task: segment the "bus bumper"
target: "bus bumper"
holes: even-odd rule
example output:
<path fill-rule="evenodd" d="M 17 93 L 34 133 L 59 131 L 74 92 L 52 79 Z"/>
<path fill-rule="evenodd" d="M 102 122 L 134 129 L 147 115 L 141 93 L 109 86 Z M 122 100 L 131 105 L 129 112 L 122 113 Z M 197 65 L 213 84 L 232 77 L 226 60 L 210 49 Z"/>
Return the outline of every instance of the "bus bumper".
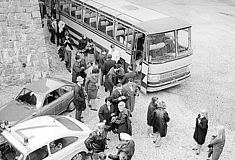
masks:
<path fill-rule="evenodd" d="M 185 81 L 191 76 L 190 71 L 189 74 L 186 75 L 181 77 L 167 82 L 161 83 L 154 85 L 153 85 L 148 84 L 147 86 L 147 90 L 145 91 L 150 92 L 154 92 L 168 88 L 172 87 L 184 82 Z"/>

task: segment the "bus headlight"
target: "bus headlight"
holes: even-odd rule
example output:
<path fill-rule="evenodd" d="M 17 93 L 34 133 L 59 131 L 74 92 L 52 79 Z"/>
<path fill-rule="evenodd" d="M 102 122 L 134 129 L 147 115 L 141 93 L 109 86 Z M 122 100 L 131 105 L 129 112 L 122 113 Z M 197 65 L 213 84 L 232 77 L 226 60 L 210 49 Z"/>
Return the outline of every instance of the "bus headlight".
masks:
<path fill-rule="evenodd" d="M 160 79 L 160 75 L 156 74 L 158 75 L 148 75 L 148 81 L 153 82 L 158 82 Z"/>

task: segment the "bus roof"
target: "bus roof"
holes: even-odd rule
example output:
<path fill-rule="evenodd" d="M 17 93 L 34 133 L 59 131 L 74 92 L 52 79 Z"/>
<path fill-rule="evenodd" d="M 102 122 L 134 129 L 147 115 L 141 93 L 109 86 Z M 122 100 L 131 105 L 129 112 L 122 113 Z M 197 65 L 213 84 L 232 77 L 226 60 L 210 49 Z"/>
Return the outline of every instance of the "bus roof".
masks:
<path fill-rule="evenodd" d="M 181 28 L 185 28 L 191 26 L 190 24 L 186 22 L 176 18 L 165 15 L 156 11 L 139 6 L 129 2 L 125 0 L 81 0 L 83 1 L 87 4 L 92 6 L 103 12 L 109 13 L 115 17 L 123 20 L 134 25 L 136 27 L 142 29 L 146 32 L 150 34 L 168 31 L 177 29 Z"/>

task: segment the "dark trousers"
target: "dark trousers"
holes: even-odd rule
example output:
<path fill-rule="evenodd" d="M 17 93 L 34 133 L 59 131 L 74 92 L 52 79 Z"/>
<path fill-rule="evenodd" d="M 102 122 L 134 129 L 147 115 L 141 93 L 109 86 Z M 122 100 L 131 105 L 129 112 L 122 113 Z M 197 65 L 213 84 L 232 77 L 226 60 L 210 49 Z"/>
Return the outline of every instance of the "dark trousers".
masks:
<path fill-rule="evenodd" d="M 76 108 L 75 119 L 80 120 L 81 120 L 81 118 L 82 110 L 77 110 Z"/>
<path fill-rule="evenodd" d="M 50 30 L 51 35 L 50 40 L 51 42 L 55 44 L 55 31 L 54 30 Z"/>

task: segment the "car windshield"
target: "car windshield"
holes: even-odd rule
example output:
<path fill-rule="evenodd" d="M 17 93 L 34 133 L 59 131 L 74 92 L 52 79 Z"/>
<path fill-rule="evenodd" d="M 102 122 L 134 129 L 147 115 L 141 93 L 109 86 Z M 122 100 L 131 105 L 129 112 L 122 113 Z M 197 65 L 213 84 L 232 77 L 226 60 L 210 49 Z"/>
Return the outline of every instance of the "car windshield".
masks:
<path fill-rule="evenodd" d="M 0 149 L 1 153 L 0 155 L 0 159 L 9 160 L 23 160 L 24 157 L 22 153 L 18 150 L 9 142 L 7 140 L 3 140 L 6 142 L 2 144 L 0 144 Z"/>
<path fill-rule="evenodd" d="M 179 57 L 185 56 L 189 54 L 190 44 L 190 28 L 185 28 L 187 29 L 182 29 L 175 31 L 168 32 L 149 35 L 149 39 L 148 43 L 149 49 L 149 62 L 161 63 L 167 61 L 172 60 Z M 177 48 L 176 46 L 177 43 Z"/>
<path fill-rule="evenodd" d="M 35 93 L 32 91 L 28 89 L 24 88 L 23 88 L 17 97 L 16 100 L 22 103 L 26 104 L 32 108 L 35 108 L 33 109 L 39 108 L 42 104 L 43 100 L 43 96 L 39 94 Z"/>

